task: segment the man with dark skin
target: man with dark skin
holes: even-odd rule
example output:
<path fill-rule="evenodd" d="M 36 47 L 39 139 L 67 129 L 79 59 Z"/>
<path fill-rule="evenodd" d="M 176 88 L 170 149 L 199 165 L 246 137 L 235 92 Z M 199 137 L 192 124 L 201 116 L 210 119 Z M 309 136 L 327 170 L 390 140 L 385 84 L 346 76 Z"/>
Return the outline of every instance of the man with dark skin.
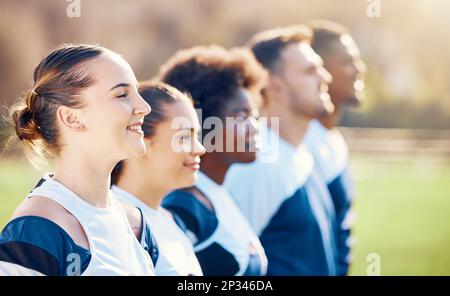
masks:
<path fill-rule="evenodd" d="M 350 255 L 351 242 L 350 231 L 352 220 L 351 206 L 354 193 L 353 186 L 348 167 L 348 148 L 342 136 L 336 128 L 342 115 L 343 109 L 346 105 L 353 106 L 359 105 L 363 95 L 364 83 L 362 79 L 366 68 L 361 59 L 358 47 L 346 28 L 338 24 L 326 21 L 314 21 L 311 26 L 313 33 L 312 47 L 323 59 L 325 68 L 332 76 L 332 81 L 329 85 L 329 95 L 335 107 L 333 112 L 311 122 L 305 141 L 307 146 L 313 155 L 315 161 L 325 180 L 334 204 L 338 227 L 336 236 L 338 251 L 338 275 L 347 275 L 351 260 Z"/>
<path fill-rule="evenodd" d="M 338 24 L 324 21 L 316 21 L 311 26 L 313 30 L 313 40 L 311 45 L 315 52 L 319 54 L 323 60 L 325 69 L 334 77 L 329 85 L 329 93 L 332 101 L 335 107 L 334 112 L 321 118 L 320 121 L 326 128 L 331 129 L 338 125 L 340 119 L 345 105 L 354 106 L 358 106 L 363 98 L 363 92 L 364 88 L 363 75 L 367 68 L 361 58 L 359 49 L 347 29 Z"/>

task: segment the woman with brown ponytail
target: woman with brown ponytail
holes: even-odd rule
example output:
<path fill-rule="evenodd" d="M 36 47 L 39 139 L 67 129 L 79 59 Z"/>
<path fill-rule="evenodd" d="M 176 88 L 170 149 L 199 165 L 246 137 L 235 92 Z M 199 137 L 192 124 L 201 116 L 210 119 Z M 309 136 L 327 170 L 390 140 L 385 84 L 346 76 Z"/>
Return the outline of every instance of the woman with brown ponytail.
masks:
<path fill-rule="evenodd" d="M 146 151 L 141 126 L 145 115 L 150 114 L 150 107 L 139 94 L 137 80 L 131 68 L 125 60 L 117 54 L 103 47 L 87 45 L 64 45 L 44 58 L 34 71 L 34 86 L 19 103 L 11 109 L 11 122 L 18 138 L 28 149 L 55 161 L 54 172 L 44 176 L 16 210 L 11 219 L 0 234 L 0 274 L 51 275 L 154 275 L 154 269 L 151 256 L 156 254 L 149 230 L 139 210 L 130 206 L 121 205 L 109 189 L 111 171 L 120 160 L 141 155 Z"/>

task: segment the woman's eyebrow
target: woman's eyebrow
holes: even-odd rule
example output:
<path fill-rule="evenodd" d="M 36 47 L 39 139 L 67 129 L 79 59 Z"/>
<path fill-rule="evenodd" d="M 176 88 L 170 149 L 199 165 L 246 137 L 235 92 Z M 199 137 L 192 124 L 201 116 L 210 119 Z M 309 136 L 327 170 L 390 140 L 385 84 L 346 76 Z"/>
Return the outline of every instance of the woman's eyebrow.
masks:
<path fill-rule="evenodd" d="M 115 89 L 115 88 L 122 87 L 128 87 L 131 85 L 127 83 L 120 83 L 112 87 L 109 91 L 111 91 Z"/>

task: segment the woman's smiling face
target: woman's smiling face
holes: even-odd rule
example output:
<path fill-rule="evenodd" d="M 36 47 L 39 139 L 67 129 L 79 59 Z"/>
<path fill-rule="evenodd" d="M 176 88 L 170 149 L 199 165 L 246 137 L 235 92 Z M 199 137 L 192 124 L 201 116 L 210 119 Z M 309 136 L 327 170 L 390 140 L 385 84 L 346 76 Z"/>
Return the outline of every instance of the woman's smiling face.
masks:
<path fill-rule="evenodd" d="M 196 180 L 196 174 L 200 167 L 200 157 L 205 153 L 205 149 L 199 141 L 198 136 L 200 129 L 199 121 L 195 110 L 190 102 L 186 100 L 180 100 L 173 103 L 163 105 L 165 120 L 157 124 L 155 128 L 155 133 L 150 139 L 146 139 L 149 143 L 149 148 L 146 154 L 147 171 L 149 175 L 156 173 L 161 176 L 171 176 L 168 178 L 164 178 L 163 182 L 167 182 L 167 186 L 172 190 L 180 188 L 193 186 Z"/>
<path fill-rule="evenodd" d="M 127 158 L 144 154 L 146 150 L 141 127 L 145 115 L 150 114 L 151 108 L 138 93 L 138 84 L 132 69 L 126 61 L 118 55 L 111 52 L 105 52 L 87 64 L 86 69 L 94 80 L 93 85 L 85 89 L 81 94 L 86 106 L 82 111 L 81 118 L 85 131 L 81 139 L 83 143 L 94 149 L 93 153 L 111 158 L 118 161 Z"/>

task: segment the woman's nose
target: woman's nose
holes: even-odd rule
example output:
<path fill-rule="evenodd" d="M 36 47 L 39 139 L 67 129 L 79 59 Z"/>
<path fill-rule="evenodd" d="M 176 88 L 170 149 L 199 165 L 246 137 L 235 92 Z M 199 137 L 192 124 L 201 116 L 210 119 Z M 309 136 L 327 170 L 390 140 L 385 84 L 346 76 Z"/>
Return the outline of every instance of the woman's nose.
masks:
<path fill-rule="evenodd" d="M 134 109 L 135 111 L 134 113 L 137 115 L 145 116 L 151 113 L 151 106 L 141 97 L 143 96 L 138 95 L 137 97 L 136 104 Z"/>
<path fill-rule="evenodd" d="M 206 149 L 205 148 L 199 140 L 195 140 L 195 144 L 194 147 L 193 152 L 196 156 L 198 156 L 196 155 L 201 156 L 206 153 Z"/>

